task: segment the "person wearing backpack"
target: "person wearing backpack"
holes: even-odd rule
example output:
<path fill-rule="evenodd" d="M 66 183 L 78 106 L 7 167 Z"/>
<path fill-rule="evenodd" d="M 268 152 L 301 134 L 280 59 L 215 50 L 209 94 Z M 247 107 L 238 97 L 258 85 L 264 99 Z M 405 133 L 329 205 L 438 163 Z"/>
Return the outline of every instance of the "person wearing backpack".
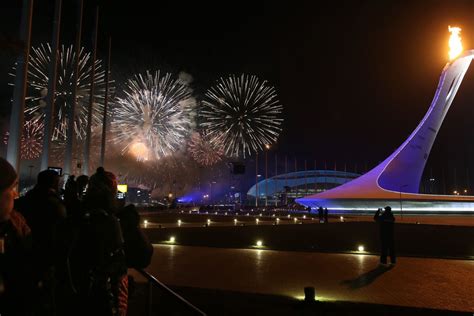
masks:
<path fill-rule="evenodd" d="M 128 295 L 127 267 L 144 268 L 150 263 L 153 250 L 152 246 L 138 228 L 139 218 L 133 207 L 119 209 L 116 198 L 117 192 L 117 181 L 114 174 L 106 171 L 100 166 L 95 174 L 90 177 L 87 190 L 81 206 L 81 216 L 70 219 L 65 231 L 70 233 L 69 238 L 65 238 L 68 242 L 65 258 L 66 264 L 66 275 L 70 291 L 66 290 L 63 302 L 68 302 L 60 308 L 66 314 L 89 315 L 126 315 Z"/>

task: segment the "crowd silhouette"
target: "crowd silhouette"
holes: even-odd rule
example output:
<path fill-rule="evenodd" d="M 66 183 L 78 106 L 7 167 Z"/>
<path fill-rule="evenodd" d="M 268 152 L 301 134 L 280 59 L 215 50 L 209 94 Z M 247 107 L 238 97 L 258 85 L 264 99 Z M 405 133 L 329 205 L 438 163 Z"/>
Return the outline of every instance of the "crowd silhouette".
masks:
<path fill-rule="evenodd" d="M 38 175 L 36 185 L 22 197 L 18 198 L 18 177 L 13 167 L 4 158 L 0 159 L 0 315 L 126 315 L 127 311 L 129 278 L 126 273 L 128 268 L 144 268 L 150 264 L 153 251 L 153 247 L 139 227 L 140 217 L 133 204 L 125 206 L 123 202 L 117 200 L 117 180 L 114 174 L 101 167 L 89 178 L 85 176 L 69 176 L 62 193 L 59 188 L 60 176 L 55 170 L 43 170 Z"/>

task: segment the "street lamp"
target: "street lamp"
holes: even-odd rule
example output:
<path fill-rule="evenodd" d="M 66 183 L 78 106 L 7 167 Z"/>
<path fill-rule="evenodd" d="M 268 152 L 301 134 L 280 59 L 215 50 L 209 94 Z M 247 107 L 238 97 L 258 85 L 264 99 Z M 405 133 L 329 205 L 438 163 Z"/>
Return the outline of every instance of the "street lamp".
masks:
<path fill-rule="evenodd" d="M 257 209 L 258 207 L 258 151 L 256 151 L 255 166 L 256 164 L 255 170 L 256 176 L 255 193 L 255 205 Z"/>
<path fill-rule="evenodd" d="M 32 170 L 34 167 L 34 165 L 30 165 L 28 166 L 29 170 L 29 176 L 28 183 L 29 181 L 28 186 L 29 186 L 33 184 L 32 174 Z"/>
<path fill-rule="evenodd" d="M 210 188 L 209 199 L 210 203 L 213 203 L 212 196 L 212 184 L 216 184 L 216 181 L 210 181 Z"/>
<path fill-rule="evenodd" d="M 400 187 L 400 191 L 399 189 L 400 197 L 400 210 L 401 220 L 403 220 L 402 207 L 402 188 L 409 186 L 406 184 L 401 186 Z"/>
<path fill-rule="evenodd" d="M 265 147 L 266 151 L 265 149 L 265 207 L 269 206 L 268 205 L 268 158 L 267 160 L 268 152 L 269 148 L 270 150 L 270 145 L 266 144 Z"/>

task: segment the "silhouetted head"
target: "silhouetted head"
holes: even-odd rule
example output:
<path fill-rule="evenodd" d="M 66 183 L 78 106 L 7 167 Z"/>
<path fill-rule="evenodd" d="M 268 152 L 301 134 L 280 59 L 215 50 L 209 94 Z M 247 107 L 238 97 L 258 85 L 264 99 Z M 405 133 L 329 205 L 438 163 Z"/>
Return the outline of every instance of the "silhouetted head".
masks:
<path fill-rule="evenodd" d="M 43 170 L 38 174 L 36 188 L 43 190 L 47 190 L 52 189 L 55 191 L 58 191 L 59 185 L 60 176 L 59 175 L 56 171 L 52 170 Z"/>
<path fill-rule="evenodd" d="M 387 206 L 384 208 L 386 212 L 391 212 L 391 207 L 389 206 Z"/>
<path fill-rule="evenodd" d="M 15 169 L 4 158 L 0 158 L 0 217 L 0 221 L 4 221 L 8 220 L 13 209 L 14 203 L 14 199 L 18 197 L 17 188 L 18 178 Z"/>
<path fill-rule="evenodd" d="M 102 194 L 111 194 L 115 195 L 117 192 L 117 180 L 114 174 L 105 170 L 103 167 L 99 167 L 94 175 L 90 177 L 88 185 L 88 191 L 95 191 Z"/>
<path fill-rule="evenodd" d="M 17 174 L 15 170 L 8 161 L 0 157 L 0 192 L 6 189 L 12 185 L 15 181 L 17 178 Z"/>
<path fill-rule="evenodd" d="M 89 181 L 89 177 L 86 175 L 80 175 L 82 176 L 78 176 L 76 180 L 77 185 L 84 188 L 85 187 L 86 187 Z"/>
<path fill-rule="evenodd" d="M 101 208 L 107 211 L 111 210 L 115 208 L 115 199 L 117 192 L 117 180 L 114 174 L 105 170 L 103 167 L 99 167 L 94 175 L 91 176 L 89 180 L 86 194 L 84 199 L 87 204 L 90 208 Z"/>

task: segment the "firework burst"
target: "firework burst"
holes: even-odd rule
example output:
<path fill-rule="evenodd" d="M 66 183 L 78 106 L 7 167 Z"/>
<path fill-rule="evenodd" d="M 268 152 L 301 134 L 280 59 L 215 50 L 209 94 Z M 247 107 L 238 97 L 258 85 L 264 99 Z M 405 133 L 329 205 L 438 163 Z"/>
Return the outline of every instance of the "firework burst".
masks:
<path fill-rule="evenodd" d="M 206 92 L 200 113 L 200 117 L 202 121 L 201 126 L 207 129 L 210 138 L 217 139 L 222 143 L 225 154 L 229 156 L 242 157 L 262 149 L 267 145 L 274 143 L 277 139 L 281 131 L 281 124 L 283 120 L 280 116 L 283 108 L 279 102 L 274 87 L 270 86 L 267 81 L 260 81 L 256 76 L 244 75 L 237 77 L 232 75 L 227 78 L 220 78 L 217 83 Z"/>
<path fill-rule="evenodd" d="M 222 145 L 218 142 L 218 138 L 212 139 L 208 136 L 207 132 L 203 131 L 199 133 L 196 132 L 192 134 L 188 149 L 192 156 L 195 161 L 204 166 L 209 166 L 213 165 L 221 160 L 224 153 Z"/>
<path fill-rule="evenodd" d="M 27 121 L 24 125 L 21 138 L 20 147 L 20 155 L 22 159 L 30 160 L 38 158 L 42 152 L 42 146 L 44 131 L 44 126 L 42 122 L 34 121 Z M 8 132 L 4 135 L 3 140 L 4 144 L 8 145 L 9 134 Z"/>
<path fill-rule="evenodd" d="M 191 89 L 179 79 L 175 79 L 168 73 L 162 75 L 158 71 L 153 74 L 147 71 L 145 75 L 139 74 L 129 79 L 124 90 L 125 97 L 117 99 L 112 122 L 112 130 L 114 142 L 122 146 L 122 152 L 128 152 L 133 155 L 139 160 L 158 159 L 168 156 L 180 148 L 192 127 L 193 112 L 195 104 Z"/>
<path fill-rule="evenodd" d="M 26 100 L 25 111 L 28 120 L 43 122 L 45 109 L 49 77 L 48 76 L 48 68 L 51 60 L 52 50 L 49 44 L 41 44 L 38 48 L 33 48 L 30 55 L 28 71 L 28 91 Z M 58 56 L 58 72 L 55 99 L 55 110 L 53 134 L 52 139 L 66 138 L 67 127 L 69 112 L 72 103 L 73 81 L 74 75 L 75 49 L 71 46 L 67 47 L 63 46 L 59 49 Z M 74 128 L 77 138 L 82 139 L 85 135 L 90 89 L 90 76 L 92 65 L 91 55 L 82 48 L 79 55 L 79 70 L 77 92 L 77 102 Z M 96 60 L 96 69 L 95 74 L 93 111 L 92 116 L 93 119 L 92 126 L 99 125 L 101 121 L 105 90 L 105 72 L 102 66 L 102 61 Z M 10 75 L 15 76 L 14 72 Z"/>

